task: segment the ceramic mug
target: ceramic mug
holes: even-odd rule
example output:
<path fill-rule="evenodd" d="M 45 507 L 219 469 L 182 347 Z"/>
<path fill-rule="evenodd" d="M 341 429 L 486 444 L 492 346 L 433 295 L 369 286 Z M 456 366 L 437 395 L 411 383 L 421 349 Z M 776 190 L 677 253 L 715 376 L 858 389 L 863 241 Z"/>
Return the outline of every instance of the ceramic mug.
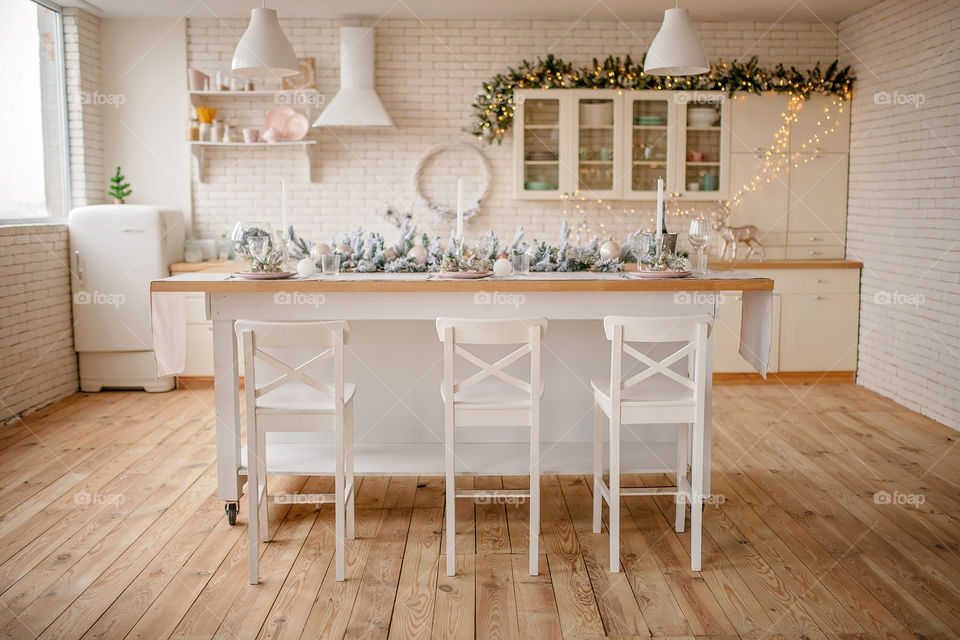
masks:
<path fill-rule="evenodd" d="M 690 191 L 700 191 L 700 184 L 697 182 L 689 182 L 687 185 L 687 190 Z"/>
<path fill-rule="evenodd" d="M 690 160 L 694 162 L 699 162 L 704 161 L 705 157 L 704 153 L 699 151 L 690 151 Z"/>
<path fill-rule="evenodd" d="M 204 91 L 209 90 L 209 76 L 195 69 L 188 69 L 189 87 L 191 91 Z"/>
<path fill-rule="evenodd" d="M 244 142 L 248 144 L 252 144 L 258 142 L 260 137 L 260 131 L 255 128 L 243 128 L 242 133 Z"/>
<path fill-rule="evenodd" d="M 262 135 L 262 139 L 268 143 L 273 143 L 282 140 L 282 136 L 279 131 L 275 127 L 271 126 Z"/>

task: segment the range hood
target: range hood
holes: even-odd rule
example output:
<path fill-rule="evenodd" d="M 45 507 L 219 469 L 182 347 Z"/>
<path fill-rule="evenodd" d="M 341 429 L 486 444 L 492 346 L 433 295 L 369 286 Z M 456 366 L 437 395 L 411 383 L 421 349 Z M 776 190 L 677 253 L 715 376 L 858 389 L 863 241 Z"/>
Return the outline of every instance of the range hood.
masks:
<path fill-rule="evenodd" d="M 341 89 L 312 125 L 315 127 L 393 126 L 393 122 L 374 89 L 374 29 L 366 27 L 341 27 L 340 32 L 340 71 Z"/>

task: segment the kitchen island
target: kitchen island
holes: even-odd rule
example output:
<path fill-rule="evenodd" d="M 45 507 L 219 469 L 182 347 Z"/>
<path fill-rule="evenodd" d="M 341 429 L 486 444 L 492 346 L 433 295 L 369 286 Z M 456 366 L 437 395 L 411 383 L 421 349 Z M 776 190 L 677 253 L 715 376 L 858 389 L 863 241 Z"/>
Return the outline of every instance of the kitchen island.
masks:
<path fill-rule="evenodd" d="M 356 431 L 358 473 L 423 475 L 443 472 L 441 378 L 442 351 L 433 323 L 438 316 L 493 318 L 544 316 L 550 322 L 543 345 L 542 473 L 588 473 L 592 467 L 592 395 L 589 379 L 609 377 L 610 346 L 603 333 L 601 319 L 607 315 L 664 316 L 715 314 L 720 292 L 742 291 L 741 352 L 764 374 L 770 341 L 770 311 L 774 280 L 729 270 L 681 279 L 638 280 L 624 273 L 544 273 L 477 280 L 445 280 L 429 274 L 342 274 L 338 277 L 261 281 L 244 280 L 230 274 L 205 271 L 185 274 L 151 282 L 156 335 L 172 333 L 183 307 L 182 293 L 202 292 L 213 331 L 219 497 L 228 502 L 238 501 L 246 474 L 245 454 L 240 435 L 238 346 L 233 324 L 239 319 L 270 321 L 350 320 L 352 328 L 345 361 L 345 378 L 357 384 Z M 488 474 L 523 475 L 527 466 L 526 433 L 512 428 L 466 428 L 458 430 L 458 470 Z M 295 474 L 333 469 L 332 445 L 322 439 L 325 434 L 276 435 L 269 448 L 267 466 L 270 472 Z M 622 465 L 625 472 L 663 472 L 676 464 L 673 427 L 625 428 Z M 172 373 L 183 364 L 174 357 L 164 363 Z M 709 453 L 709 401 L 706 449 Z M 710 370 L 712 349 L 707 349 Z M 161 348 L 158 359 L 167 357 Z"/>

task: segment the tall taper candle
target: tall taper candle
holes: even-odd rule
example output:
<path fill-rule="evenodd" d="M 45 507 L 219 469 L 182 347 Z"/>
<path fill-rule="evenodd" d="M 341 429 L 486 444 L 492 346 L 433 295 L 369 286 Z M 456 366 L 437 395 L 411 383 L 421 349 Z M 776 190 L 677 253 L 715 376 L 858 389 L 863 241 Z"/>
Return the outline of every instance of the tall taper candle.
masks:
<path fill-rule="evenodd" d="M 284 262 L 284 269 L 286 269 L 289 259 L 286 239 L 288 234 L 287 219 L 287 191 L 285 178 L 281 178 L 281 237 L 282 245 L 281 249 Z"/>
<path fill-rule="evenodd" d="M 664 213 L 663 190 L 664 183 L 662 178 L 658 178 L 657 185 L 657 204 L 655 236 L 658 244 L 662 236 L 662 231 L 664 224 Z"/>
<path fill-rule="evenodd" d="M 462 177 L 459 176 L 457 186 L 457 209 L 456 232 L 456 238 L 458 242 L 462 243 L 463 237 L 463 217 L 464 213 L 463 208 L 463 200 L 464 182 Z"/>

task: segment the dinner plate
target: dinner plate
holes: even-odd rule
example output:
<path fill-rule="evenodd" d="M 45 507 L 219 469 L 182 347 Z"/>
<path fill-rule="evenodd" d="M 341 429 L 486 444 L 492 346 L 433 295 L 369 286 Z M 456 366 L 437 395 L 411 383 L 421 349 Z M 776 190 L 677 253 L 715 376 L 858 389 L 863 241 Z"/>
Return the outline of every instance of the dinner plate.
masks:
<path fill-rule="evenodd" d="M 629 272 L 624 275 L 630 278 L 652 279 L 673 278 L 682 278 L 690 276 L 693 272 L 688 270 L 682 271 L 672 271 L 668 270 L 664 271 L 650 271 L 646 270 L 642 271 Z"/>
<path fill-rule="evenodd" d="M 261 272 L 246 271 L 242 272 L 234 272 L 236 276 L 246 279 L 255 280 L 266 280 L 287 279 L 297 274 L 291 271 L 277 272 Z"/>
<path fill-rule="evenodd" d="M 297 113 L 287 118 L 283 126 L 286 139 L 291 140 L 299 140 L 303 139 L 309 130 L 309 121 L 304 114 Z"/>
<path fill-rule="evenodd" d="M 270 110 L 267 114 L 265 120 L 264 131 L 268 130 L 273 127 L 284 137 L 288 136 L 286 126 L 287 120 L 298 113 L 293 108 L 287 105 L 278 105 Z"/>
<path fill-rule="evenodd" d="M 489 271 L 469 271 L 447 272 L 439 272 L 435 275 L 440 278 L 451 279 L 479 279 L 489 277 L 493 275 L 493 271 L 487 270 Z"/>

